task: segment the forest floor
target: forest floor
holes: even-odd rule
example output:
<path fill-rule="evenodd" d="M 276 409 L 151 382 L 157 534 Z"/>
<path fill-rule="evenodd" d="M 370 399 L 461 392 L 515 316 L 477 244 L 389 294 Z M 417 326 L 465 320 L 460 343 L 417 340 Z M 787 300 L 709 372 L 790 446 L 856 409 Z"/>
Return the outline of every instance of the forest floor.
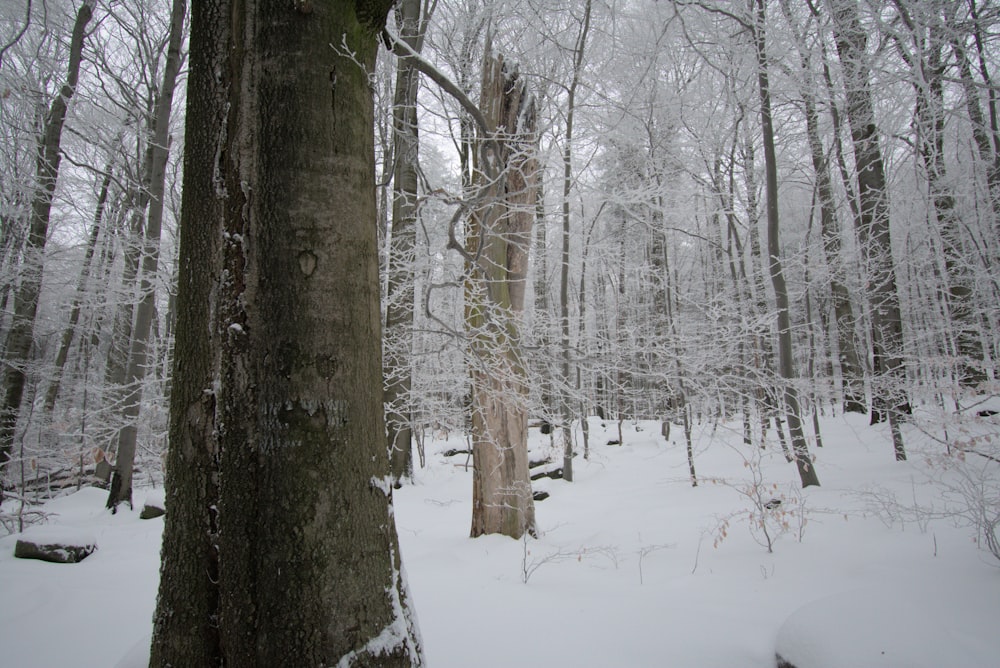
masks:
<path fill-rule="evenodd" d="M 811 446 L 822 487 L 799 490 L 795 465 L 786 462 L 771 430 L 767 450 L 742 445 L 739 423 L 697 425 L 693 435 L 698 487 L 691 486 L 682 431 L 675 425 L 668 443 L 655 422 L 623 423 L 623 445 L 607 445 L 618 437 L 617 422 L 590 419 L 590 459 L 575 458 L 575 482 L 543 479 L 534 484 L 552 495 L 535 505 L 540 538 L 519 541 L 498 537 L 469 538 L 471 479 L 464 455 L 444 457 L 445 450 L 466 446 L 461 435 L 427 442 L 427 466 L 417 471 L 415 483 L 395 492 L 396 526 L 430 668 L 587 667 L 773 667 L 777 650 L 801 668 L 888 666 L 996 666 L 1000 661 L 1000 562 L 976 543 L 977 533 L 956 514 L 966 507 L 954 493 L 964 477 L 947 462 L 986 471 L 988 486 L 996 493 L 998 464 L 939 457 L 946 447 L 932 438 L 944 433 L 929 415 L 906 427 L 909 462 L 895 462 L 886 425 L 870 427 L 864 415 L 821 418 L 823 448 Z M 103 490 L 86 489 L 46 503 L 50 525 L 93 535 L 99 549 L 79 564 L 59 565 L 13 558 L 15 535 L 0 539 L 0 667 L 19 668 L 140 666 L 147 654 L 157 583 L 162 521 L 137 518 L 145 495 L 162 496 L 161 490 L 137 490 L 135 512 L 106 513 Z M 987 434 L 995 450 L 1000 416 L 974 419 L 950 430 L 950 440 Z M 549 438 L 531 430 L 533 457 L 549 449 Z M 761 517 L 774 544 L 767 550 Z"/>

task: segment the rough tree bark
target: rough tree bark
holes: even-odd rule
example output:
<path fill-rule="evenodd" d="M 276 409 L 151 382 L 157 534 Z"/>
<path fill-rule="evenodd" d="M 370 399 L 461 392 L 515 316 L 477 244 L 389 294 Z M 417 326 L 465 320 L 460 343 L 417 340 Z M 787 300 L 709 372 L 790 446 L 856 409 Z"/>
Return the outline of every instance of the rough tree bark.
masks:
<path fill-rule="evenodd" d="M 205 580 L 161 582 L 153 665 L 314 666 L 325 665 L 420 666 L 422 657 L 402 575 L 391 504 L 391 478 L 385 449 L 371 91 L 368 83 L 380 31 L 391 4 L 388 0 L 316 0 L 301 2 L 203 0 L 196 7 L 191 49 L 198 66 L 198 101 L 189 112 L 188 127 L 200 122 L 216 131 L 215 139 L 202 135 L 197 148 L 213 162 L 184 175 L 196 190 L 193 205 L 205 209 L 222 258 L 208 258 L 218 270 L 213 284 L 192 276 L 201 269 L 187 253 L 181 259 L 180 314 L 206 289 L 218 289 L 218 337 L 212 346 L 198 345 L 178 322 L 177 337 L 194 347 L 178 351 L 172 421 L 178 440 L 171 442 L 171 464 L 186 456 L 202 463 L 201 475 L 183 475 L 196 497 L 188 527 L 179 527 L 183 550 L 164 538 L 164 575 L 179 576 L 185 563 L 209 569 L 211 555 L 192 533 L 212 534 L 210 463 L 213 443 L 208 423 L 214 397 L 220 458 L 218 512 L 218 602 L 204 595 Z M 169 653 L 184 644 L 178 609 L 194 623 L 208 658 L 199 665 Z M 173 471 L 168 470 L 168 500 L 187 505 Z M 213 380 L 200 400 L 193 389 L 207 375 Z M 202 336 L 207 323 L 181 319 Z M 221 211 L 221 231 L 213 215 Z M 196 601 L 188 608 L 187 590 Z"/>
<path fill-rule="evenodd" d="M 226 192 L 219 178 L 226 134 L 226 106 L 229 83 L 228 2 L 195 2 L 192 7 L 187 102 L 178 278 L 177 315 L 165 485 L 166 507 L 158 599 L 154 620 L 150 666 L 219 666 L 222 662 L 218 623 L 219 592 L 218 453 L 216 409 L 219 367 L 220 318 L 217 310 L 221 265 L 222 224 Z"/>

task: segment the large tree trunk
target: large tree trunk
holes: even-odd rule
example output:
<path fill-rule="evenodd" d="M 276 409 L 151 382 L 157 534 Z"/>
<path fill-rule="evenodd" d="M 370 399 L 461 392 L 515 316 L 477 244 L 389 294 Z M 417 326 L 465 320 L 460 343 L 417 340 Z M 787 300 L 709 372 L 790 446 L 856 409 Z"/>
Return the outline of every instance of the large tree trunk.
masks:
<path fill-rule="evenodd" d="M 224 143 L 210 152 L 204 140 L 199 145 L 224 181 L 215 181 L 209 168 L 187 173 L 185 179 L 198 179 L 196 207 L 223 208 L 225 273 L 219 272 L 219 347 L 189 349 L 211 359 L 176 360 L 177 386 L 189 403 L 172 407 L 198 417 L 211 409 L 195 400 L 187 373 L 211 373 L 216 354 L 223 351 L 216 389 L 220 446 L 218 643 L 209 647 L 225 666 L 418 665 L 423 662 L 403 580 L 391 506 L 391 481 L 385 444 L 371 96 L 368 79 L 390 2 L 333 0 L 289 3 L 204 3 L 195 14 L 205 24 L 192 33 L 192 53 L 205 69 L 230 54 L 228 89 L 224 107 L 200 102 L 190 110 L 209 117 L 187 121 L 219 128 L 215 114 L 225 114 Z M 161 589 L 156 665 L 192 665 L 166 653 L 185 629 L 166 618 L 176 613 L 169 605 L 187 607 L 182 597 L 164 597 Z M 192 450 L 211 449 L 210 434 L 189 424 L 171 448 L 186 449 L 185 430 Z M 198 543 L 188 535 L 184 554 L 165 541 L 164 560 L 205 560 Z M 194 521 L 183 532 L 206 533 L 212 515 L 195 508 Z M 203 97 L 216 90 L 201 70 L 198 91 Z M 178 307 L 183 313 L 200 295 L 188 290 Z M 181 258 L 182 274 L 198 271 L 187 254 Z M 192 335 L 178 324 L 178 338 L 190 344 Z M 224 192 L 225 201 L 213 199 L 212 186 Z M 232 27 L 224 50 L 218 43 Z M 206 327 L 185 319 L 185 327 Z M 209 629 L 201 637 L 213 644 Z M 197 486 L 198 475 L 185 480 Z"/>
<path fill-rule="evenodd" d="M 467 253 L 470 263 L 466 292 L 466 325 L 470 335 L 472 388 L 473 492 L 472 536 L 497 533 L 517 538 L 535 529 L 534 508 L 528 469 L 527 442 L 527 389 L 524 365 L 520 357 L 519 321 L 523 308 L 531 225 L 535 213 L 534 185 L 538 168 L 534 156 L 534 102 L 526 92 L 524 82 L 488 51 L 484 63 L 481 107 L 491 136 L 481 138 L 482 157 L 477 178 L 483 187 L 483 203 L 472 215 L 467 238 Z"/>
<path fill-rule="evenodd" d="M 78 9 L 70 43 L 69 62 L 66 81 L 53 101 L 45 120 L 44 130 L 38 141 L 36 167 L 36 180 L 31 204 L 30 225 L 21 273 L 22 279 L 14 298 L 14 319 L 5 344 L 6 371 L 3 386 L 3 403 L 0 407 L 0 483 L 6 465 L 10 458 L 18 416 L 26 379 L 26 365 L 29 360 L 34 336 L 34 327 L 42 281 L 43 261 L 51 210 L 61 159 L 60 144 L 69 101 L 75 91 L 79 75 L 86 27 L 93 15 L 93 0 L 85 0 Z M 2 499 L 2 484 L 0 484 L 0 501 Z"/>
<path fill-rule="evenodd" d="M 178 271 L 177 315 L 170 408 L 169 440 L 165 475 L 166 507 L 158 598 L 154 621 L 150 666 L 219 666 L 222 662 L 218 614 L 219 603 L 218 426 L 216 408 L 218 399 L 220 334 L 226 335 L 217 308 L 222 269 L 221 254 L 225 192 L 219 180 L 220 156 L 224 147 L 230 51 L 228 46 L 229 6 L 223 2 L 196 2 L 192 7 L 184 160 L 184 174 Z"/>
<path fill-rule="evenodd" d="M 757 60 L 758 86 L 761 105 L 760 112 L 765 160 L 767 233 L 770 274 L 774 291 L 777 316 L 779 351 L 779 371 L 784 387 L 784 401 L 792 447 L 802 486 L 806 487 L 820 484 L 811 458 L 801 422 L 801 414 L 795 382 L 796 378 L 793 356 L 788 294 L 782 268 L 780 247 L 777 168 L 766 52 L 765 21 L 765 0 L 756 0 L 754 31 Z"/>
<path fill-rule="evenodd" d="M 147 365 L 147 352 L 151 326 L 155 311 L 155 285 L 157 276 L 165 191 L 166 166 L 169 156 L 169 128 L 174 90 L 181 63 L 181 48 L 187 0 L 173 0 L 167 56 L 156 108 L 152 160 L 149 185 L 150 200 L 143 243 L 140 286 L 141 300 L 137 307 L 126 369 L 124 401 L 121 408 L 123 424 L 118 432 L 115 465 L 107 506 L 114 512 L 120 502 L 131 504 L 133 468 L 137 443 L 138 423 L 143 394 L 143 386 Z"/>
<path fill-rule="evenodd" d="M 858 235 L 866 272 L 873 330 L 873 366 L 872 421 L 879 421 L 883 408 L 889 417 L 896 459 L 903 460 L 906 456 L 898 423 L 910 410 L 905 386 L 906 376 L 903 360 L 903 341 L 902 324 L 891 245 L 889 200 L 869 81 L 866 52 L 867 36 L 860 22 L 857 5 L 851 0 L 829 0 L 833 18 L 835 39 L 843 70 L 847 101 L 847 113 L 855 155 L 855 175 L 859 202 Z"/>
<path fill-rule="evenodd" d="M 385 342 L 386 360 L 385 403 L 387 407 L 387 434 L 391 472 L 396 485 L 413 474 L 412 445 L 412 353 L 414 294 L 415 229 L 417 213 L 419 148 L 417 111 L 418 73 L 411 59 L 402 58 L 397 61 L 396 85 L 393 112 L 393 183 L 392 228 L 388 261 L 388 277 Z M 402 0 L 396 9 L 401 38 L 416 54 L 420 52 L 423 39 L 421 0 Z"/>

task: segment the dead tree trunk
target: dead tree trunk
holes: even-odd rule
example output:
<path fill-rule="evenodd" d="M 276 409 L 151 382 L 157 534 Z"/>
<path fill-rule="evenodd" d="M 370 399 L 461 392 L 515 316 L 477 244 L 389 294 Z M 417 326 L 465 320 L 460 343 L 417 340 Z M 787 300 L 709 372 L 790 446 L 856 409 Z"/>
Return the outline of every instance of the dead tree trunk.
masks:
<path fill-rule="evenodd" d="M 466 290 L 466 326 L 470 337 L 472 386 L 473 488 L 472 536 L 497 533 L 517 538 L 534 531 L 534 509 L 527 459 L 527 409 L 528 389 L 520 350 L 519 321 L 523 308 L 531 226 L 535 212 L 534 187 L 538 169 L 534 154 L 535 108 L 522 79 L 486 50 L 480 107 L 491 136 L 480 137 L 477 176 L 480 187 L 479 205 L 471 216 L 465 253 L 469 262 Z"/>

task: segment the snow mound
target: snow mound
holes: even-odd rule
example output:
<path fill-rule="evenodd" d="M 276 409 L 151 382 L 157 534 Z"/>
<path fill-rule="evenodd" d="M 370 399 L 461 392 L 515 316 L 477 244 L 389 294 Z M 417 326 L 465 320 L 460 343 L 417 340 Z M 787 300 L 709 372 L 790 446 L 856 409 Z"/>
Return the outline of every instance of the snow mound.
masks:
<path fill-rule="evenodd" d="M 21 533 L 16 535 L 18 539 L 42 545 L 76 545 L 83 546 L 96 544 L 95 534 L 91 531 L 74 527 L 52 524 L 54 525 L 37 525 L 29 527 Z"/>
<path fill-rule="evenodd" d="M 161 508 L 165 508 L 165 494 L 163 488 L 152 488 L 147 490 L 146 490 L 143 504 L 146 505 L 153 506 Z"/>
<path fill-rule="evenodd" d="M 864 589 L 851 590 L 811 602 L 795 611 L 779 629 L 776 641 L 776 655 L 795 668 L 933 668 L 943 666 L 962 666 L 966 668 L 992 668 L 1000 655 L 1000 637 L 995 631 L 992 607 L 979 602 L 984 596 L 970 584 L 950 588 L 912 581 Z"/>

